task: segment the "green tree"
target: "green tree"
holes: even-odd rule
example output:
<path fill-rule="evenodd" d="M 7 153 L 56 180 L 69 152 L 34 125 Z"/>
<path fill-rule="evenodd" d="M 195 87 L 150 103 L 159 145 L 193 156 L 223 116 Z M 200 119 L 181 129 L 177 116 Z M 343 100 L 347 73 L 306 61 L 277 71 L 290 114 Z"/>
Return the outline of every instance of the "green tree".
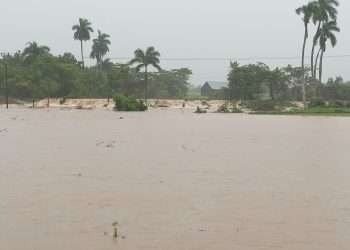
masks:
<path fill-rule="evenodd" d="M 102 64 L 104 56 L 109 52 L 109 47 L 111 43 L 110 39 L 109 41 L 110 36 L 108 34 L 102 33 L 99 29 L 98 33 L 98 37 L 93 40 L 92 50 L 90 56 L 91 58 L 96 59 L 97 63 L 97 65 L 101 70 L 102 68 Z"/>
<path fill-rule="evenodd" d="M 190 84 L 189 79 L 192 74 L 192 70 L 185 68 L 179 68 L 181 69 L 168 70 L 170 71 L 163 70 L 159 73 L 150 73 L 150 79 L 152 79 L 149 84 L 148 95 L 149 97 L 168 98 L 184 98 L 187 94 Z"/>
<path fill-rule="evenodd" d="M 315 25 L 317 25 L 317 29 L 313 39 L 313 43 L 311 53 L 311 69 L 312 77 L 316 78 L 315 69 L 318 66 L 314 64 L 314 59 L 315 50 L 316 46 L 319 41 L 319 39 L 318 35 L 321 29 L 322 25 L 322 23 L 337 19 L 337 13 L 338 15 L 337 7 L 340 3 L 336 0 L 319 0 L 312 3 L 313 5 L 313 16 L 312 18 Z"/>
<path fill-rule="evenodd" d="M 319 81 L 322 82 L 323 62 L 324 53 L 326 52 L 327 45 L 327 41 L 330 41 L 332 47 L 335 47 L 337 43 L 337 39 L 335 33 L 336 32 L 340 32 L 340 30 L 338 26 L 337 25 L 336 21 L 328 21 L 330 22 L 323 23 L 322 27 L 320 31 L 317 35 L 317 38 L 320 42 L 320 46 L 321 50 L 319 66 Z"/>
<path fill-rule="evenodd" d="M 63 55 L 59 55 L 58 58 L 60 62 L 68 64 L 78 64 L 78 62 L 76 58 L 72 53 L 68 52 L 64 53 Z"/>
<path fill-rule="evenodd" d="M 262 63 L 245 65 L 240 65 L 236 62 L 230 64 L 231 70 L 228 77 L 229 83 L 229 88 L 231 99 L 235 97 L 244 100 L 252 100 L 257 98 L 263 91 L 263 83 L 266 83 L 269 69 L 268 66 Z"/>
<path fill-rule="evenodd" d="M 284 99 L 286 96 L 287 91 L 288 87 L 287 82 L 288 84 L 288 78 L 284 71 L 278 68 L 275 69 L 267 72 L 267 77 L 266 81 L 268 85 L 270 96 L 272 100 L 280 99 Z"/>
<path fill-rule="evenodd" d="M 302 6 L 295 10 L 298 15 L 302 15 L 302 18 L 304 26 L 304 35 L 302 51 L 302 62 L 301 66 L 304 73 L 303 74 L 302 93 L 302 95 L 304 106 L 306 106 L 306 89 L 305 70 L 305 55 L 306 43 L 309 36 L 309 34 L 308 27 L 314 12 L 315 5 L 314 3 L 310 3 Z"/>
<path fill-rule="evenodd" d="M 48 56 L 50 51 L 49 47 L 45 46 L 41 46 L 36 42 L 29 42 L 23 51 L 22 55 L 24 60 L 24 63 L 28 65 L 32 64 L 39 58 L 44 56 Z"/>
<path fill-rule="evenodd" d="M 90 40 L 90 33 L 92 33 L 94 31 L 92 27 L 91 28 L 91 24 L 87 19 L 81 18 L 79 19 L 79 23 L 73 26 L 72 29 L 74 32 L 74 39 L 80 41 L 81 53 L 82 65 L 84 69 L 85 66 L 84 57 L 83 42 L 86 41 Z"/>
<path fill-rule="evenodd" d="M 35 98 L 36 88 L 35 84 L 38 84 L 40 81 L 42 76 L 40 59 L 42 59 L 49 56 L 50 49 L 46 46 L 41 46 L 39 45 L 35 42 L 29 42 L 26 47 L 23 51 L 22 55 L 24 59 L 25 64 L 30 66 L 31 70 L 33 71 L 31 75 L 31 79 L 32 101 L 32 106 L 34 109 L 35 103 Z"/>
<path fill-rule="evenodd" d="M 159 71 L 161 71 L 160 62 L 160 52 L 156 51 L 154 47 L 149 47 L 144 51 L 140 49 L 137 49 L 134 53 L 134 58 L 130 61 L 129 65 L 137 64 L 136 69 L 138 71 L 140 71 L 143 67 L 144 69 L 144 84 L 145 82 L 144 91 L 144 96 L 146 104 L 147 104 L 148 92 L 148 66 L 152 66 Z"/>

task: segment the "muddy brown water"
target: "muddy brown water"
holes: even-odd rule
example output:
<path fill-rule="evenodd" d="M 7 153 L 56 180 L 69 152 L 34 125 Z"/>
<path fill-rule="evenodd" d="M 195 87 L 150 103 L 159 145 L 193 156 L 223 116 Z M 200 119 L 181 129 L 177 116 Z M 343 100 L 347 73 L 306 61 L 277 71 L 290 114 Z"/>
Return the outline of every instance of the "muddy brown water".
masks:
<path fill-rule="evenodd" d="M 115 249 L 132 250 L 225 249 L 256 250 L 271 249 L 310 250 L 350 249 L 350 118 L 261 116 L 212 114 L 196 115 L 189 111 L 171 110 L 155 110 L 144 113 L 118 113 L 110 111 L 55 110 L 1 109 L 0 114 L 0 250 L 110 250 Z M 114 241 L 112 223 L 117 221 L 119 238 Z"/>

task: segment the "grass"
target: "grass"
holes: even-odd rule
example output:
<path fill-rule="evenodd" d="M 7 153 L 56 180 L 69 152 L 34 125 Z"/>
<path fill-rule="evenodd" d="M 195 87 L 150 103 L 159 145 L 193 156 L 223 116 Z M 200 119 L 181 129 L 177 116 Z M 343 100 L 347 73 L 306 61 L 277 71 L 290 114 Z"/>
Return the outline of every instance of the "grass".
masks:
<path fill-rule="evenodd" d="M 326 107 L 312 107 L 304 110 L 302 109 L 292 109 L 288 111 L 266 111 L 252 112 L 251 114 L 272 115 L 292 115 L 313 116 L 350 116 L 350 108 L 327 107 Z"/>

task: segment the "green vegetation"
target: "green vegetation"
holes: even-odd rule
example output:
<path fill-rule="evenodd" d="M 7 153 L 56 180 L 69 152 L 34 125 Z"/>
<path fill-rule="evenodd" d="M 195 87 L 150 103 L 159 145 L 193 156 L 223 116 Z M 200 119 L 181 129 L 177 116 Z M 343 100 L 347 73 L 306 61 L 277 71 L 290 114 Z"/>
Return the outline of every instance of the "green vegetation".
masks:
<path fill-rule="evenodd" d="M 263 114 L 286 115 L 311 115 L 311 116 L 315 115 L 338 116 L 350 116 L 350 102 L 340 101 L 336 101 L 326 102 L 321 99 L 315 99 L 311 100 L 307 108 L 305 109 L 294 107 L 291 105 L 285 104 L 280 105 L 271 103 L 265 106 L 263 104 L 259 104 L 255 106 L 253 105 L 250 106 L 253 111 L 252 114 Z"/>
<path fill-rule="evenodd" d="M 147 106 L 144 103 L 144 102 L 135 98 L 126 96 L 120 94 L 116 94 L 113 98 L 115 105 L 115 110 L 120 111 L 145 111 L 147 110 Z"/>
<path fill-rule="evenodd" d="M 91 23 L 86 19 L 80 18 L 79 20 L 79 24 L 73 26 L 71 30 L 75 31 L 74 35 L 74 39 L 80 41 L 81 49 L 81 59 L 82 67 L 84 68 L 85 65 L 84 60 L 84 55 L 83 42 L 89 41 L 91 38 L 91 37 L 90 33 L 94 32 L 94 31 L 91 26 Z"/>
<path fill-rule="evenodd" d="M 312 1 L 307 4 L 300 7 L 295 10 L 298 15 L 302 15 L 302 19 L 304 27 L 304 34 L 302 50 L 302 61 L 301 66 L 303 74 L 302 77 L 302 97 L 305 107 L 306 105 L 306 81 L 305 58 L 306 44 L 309 37 L 309 25 L 311 21 L 317 26 L 315 34 L 312 41 L 311 60 L 311 79 L 317 80 L 316 79 L 318 64 L 318 59 L 320 56 L 319 65 L 319 82 L 322 82 L 323 61 L 323 57 L 326 50 L 326 43 L 330 40 L 332 47 L 335 47 L 337 40 L 334 32 L 339 32 L 340 30 L 337 26 L 337 16 L 338 12 L 336 8 L 339 4 L 337 0 L 319 0 L 315 1 Z M 318 43 L 320 47 L 315 60 L 315 50 Z"/>
<path fill-rule="evenodd" d="M 109 51 L 109 46 L 111 43 L 109 39 L 110 36 L 108 34 L 102 33 L 99 29 L 98 32 L 98 36 L 97 38 L 93 40 L 92 50 L 90 56 L 91 58 L 96 59 L 97 63 L 96 65 L 99 70 L 102 70 L 104 65 L 106 67 L 109 61 L 104 61 L 104 57 Z"/>
<path fill-rule="evenodd" d="M 148 76 L 149 78 L 148 68 L 150 65 L 157 69 L 159 71 L 161 71 L 161 67 L 159 66 L 160 60 L 159 61 L 160 53 L 156 51 L 154 47 L 149 47 L 145 52 L 141 49 L 137 49 L 134 53 L 134 57 L 135 58 L 130 61 L 130 65 L 137 64 L 136 69 L 137 73 L 138 72 L 143 68 L 144 68 L 144 92 L 145 90 L 144 98 L 146 103 L 147 103 L 148 93 Z"/>
<path fill-rule="evenodd" d="M 316 108 L 298 109 L 294 109 L 286 111 L 265 111 L 253 112 L 249 114 L 269 115 L 293 115 L 314 116 L 350 116 L 350 108 L 342 108 L 322 107 L 314 107 Z"/>
<path fill-rule="evenodd" d="M 248 100 L 270 98 L 273 100 L 278 99 L 285 99 L 288 94 L 288 78 L 287 69 L 285 70 L 277 68 L 272 70 L 266 65 L 262 63 L 246 65 L 241 66 L 237 62 L 231 63 L 231 70 L 228 77 L 229 85 L 226 96 L 230 96 L 230 99 L 239 99 Z"/>
<path fill-rule="evenodd" d="M 257 112 L 263 111 L 261 112 L 270 111 L 283 111 L 291 107 L 295 107 L 295 105 L 293 103 L 285 101 L 264 100 L 262 101 L 256 100 L 253 100 L 249 101 L 244 101 L 242 104 L 243 107 L 250 110 Z"/>
<path fill-rule="evenodd" d="M 219 107 L 220 108 L 216 111 L 219 113 L 242 113 L 242 111 L 238 108 L 237 107 L 236 103 L 230 102 L 226 102 L 226 103 Z"/>
<path fill-rule="evenodd" d="M 193 71 L 186 68 L 167 70 L 162 69 L 160 65 L 160 53 L 152 46 L 145 50 L 137 49 L 131 61 L 125 64 L 114 63 L 107 57 L 112 43 L 109 35 L 98 30 L 96 36 L 92 39 L 94 30 L 88 19 L 80 18 L 77 24 L 72 27 L 74 39 L 80 42 L 81 56 L 81 61 L 77 60 L 74 55 L 68 52 L 58 56 L 51 54 L 49 46 L 39 45 L 36 41 L 28 43 L 24 49 L 13 54 L 2 55 L 0 62 L 0 79 L 4 79 L 4 64 L 8 66 L 7 79 L 8 89 L 0 88 L 0 96 L 6 93 L 13 99 L 32 100 L 34 108 L 36 99 L 46 98 L 49 106 L 51 97 L 59 98 L 63 101 L 67 98 L 108 98 L 108 103 L 112 96 L 120 104 L 118 109 L 138 109 L 135 100 L 143 98 L 146 105 L 149 98 L 163 99 L 205 100 L 214 98 L 229 101 L 217 111 L 230 113 L 241 112 L 236 106 L 229 104 L 241 99 L 244 108 L 258 112 L 299 112 L 295 110 L 292 103 L 303 101 L 306 112 L 318 111 L 337 112 L 346 111 L 348 107 L 330 106 L 330 103 L 340 103 L 350 100 L 350 82 L 346 82 L 340 77 L 329 79 L 326 83 L 322 82 L 324 55 L 329 46 L 334 47 L 337 43 L 336 35 L 340 30 L 337 25 L 338 5 L 338 0 L 314 0 L 296 9 L 296 14 L 301 16 L 304 30 L 302 48 L 301 66 L 296 67 L 292 66 L 272 68 L 265 64 L 260 62 L 254 64 L 242 65 L 237 62 L 231 62 L 228 77 L 228 85 L 220 89 L 212 88 L 214 94 L 203 97 L 204 93 L 200 87 L 191 86 L 189 81 Z M 94 66 L 85 65 L 84 52 L 84 42 L 91 40 L 93 42 L 89 57 L 97 62 Z M 312 37 L 310 68 L 305 62 L 305 57 L 312 24 L 315 31 Z"/>
<path fill-rule="evenodd" d="M 84 42 L 91 40 L 94 30 L 91 23 L 86 19 L 80 18 L 78 23 L 72 27 L 74 34 L 74 39 L 80 42 L 81 56 L 81 61 L 77 60 L 73 54 L 68 52 L 58 56 L 51 54 L 49 46 L 39 45 L 36 41 L 28 43 L 24 49 L 13 54 L 1 54 L 0 63 L 0 96 L 4 96 L 8 92 L 11 99 L 32 100 L 34 108 L 36 100 L 46 98 L 49 106 L 51 96 L 63 100 L 70 98 L 107 98 L 109 103 L 109 98 L 117 93 L 122 95 L 148 99 L 149 98 L 185 98 L 190 86 L 189 81 L 192 71 L 186 68 L 163 70 L 160 66 L 160 53 L 153 47 L 149 47 L 145 52 L 139 49 L 135 51 L 135 57 L 130 63 L 122 64 L 114 63 L 107 57 L 111 44 L 110 36 L 98 30 L 97 35 L 93 40 L 90 55 L 91 59 L 96 60 L 96 65 L 90 66 L 85 65 L 84 50 Z M 4 64 L 8 66 L 7 76 L 8 80 L 8 89 L 2 88 L 2 81 L 5 77 Z M 150 65 L 159 71 L 149 71 Z M 143 68 L 145 72 L 139 72 Z"/>

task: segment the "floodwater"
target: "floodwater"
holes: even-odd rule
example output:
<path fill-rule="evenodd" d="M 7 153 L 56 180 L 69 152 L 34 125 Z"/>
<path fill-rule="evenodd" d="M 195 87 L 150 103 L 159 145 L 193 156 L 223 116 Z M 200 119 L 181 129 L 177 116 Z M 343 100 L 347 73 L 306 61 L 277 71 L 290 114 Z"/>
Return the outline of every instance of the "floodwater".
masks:
<path fill-rule="evenodd" d="M 261 116 L 218 114 L 194 115 L 190 111 L 172 110 L 155 110 L 144 113 L 118 113 L 110 111 L 55 110 L 1 109 L 0 114 L 0 250 L 7 250 L 169 250 L 205 250 L 209 249 L 228 250 L 272 250 L 277 249 L 300 250 L 347 250 L 350 246 L 350 118 Z M 118 222 L 118 239 L 114 240 L 112 223 Z"/>

